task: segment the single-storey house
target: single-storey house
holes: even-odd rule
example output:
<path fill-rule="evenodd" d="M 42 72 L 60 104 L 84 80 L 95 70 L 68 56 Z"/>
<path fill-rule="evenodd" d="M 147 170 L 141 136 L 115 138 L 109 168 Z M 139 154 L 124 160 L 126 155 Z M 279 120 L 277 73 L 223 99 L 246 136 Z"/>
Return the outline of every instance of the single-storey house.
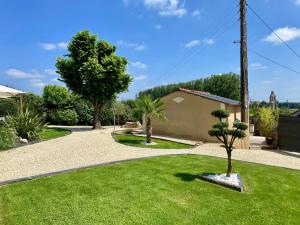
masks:
<path fill-rule="evenodd" d="M 298 110 L 294 112 L 290 115 L 293 117 L 300 117 L 300 110 Z"/>
<path fill-rule="evenodd" d="M 211 111 L 218 109 L 226 109 L 230 114 L 228 120 L 229 126 L 232 126 L 235 120 L 241 119 L 241 107 L 240 102 L 230 99 L 214 95 L 207 92 L 198 91 L 185 89 L 186 88 L 179 88 L 179 89 L 161 98 L 161 100 L 164 104 L 165 109 L 164 113 L 167 119 L 165 121 L 153 120 L 153 134 L 162 135 L 199 141 L 217 142 L 217 138 L 209 136 L 208 132 L 218 120 L 211 115 Z"/>

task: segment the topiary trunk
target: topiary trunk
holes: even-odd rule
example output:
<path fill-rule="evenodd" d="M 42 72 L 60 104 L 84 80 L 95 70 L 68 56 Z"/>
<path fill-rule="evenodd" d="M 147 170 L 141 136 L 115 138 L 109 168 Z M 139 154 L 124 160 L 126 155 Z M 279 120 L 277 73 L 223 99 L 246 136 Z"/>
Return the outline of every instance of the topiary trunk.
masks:
<path fill-rule="evenodd" d="M 227 170 L 226 177 L 230 177 L 232 170 L 232 165 L 231 154 L 231 150 L 227 150 L 227 160 L 228 158 L 227 166 Z"/>
<path fill-rule="evenodd" d="M 147 129 L 146 127 L 147 131 L 147 143 L 151 143 L 152 129 L 151 122 L 151 118 L 149 117 L 147 117 Z"/>

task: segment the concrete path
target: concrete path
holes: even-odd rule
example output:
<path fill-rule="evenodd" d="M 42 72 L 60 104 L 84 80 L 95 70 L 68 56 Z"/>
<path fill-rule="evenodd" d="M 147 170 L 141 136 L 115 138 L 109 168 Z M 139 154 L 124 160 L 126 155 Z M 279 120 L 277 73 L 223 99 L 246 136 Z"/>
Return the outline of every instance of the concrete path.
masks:
<path fill-rule="evenodd" d="M 216 144 L 205 144 L 196 148 L 181 150 L 151 149 L 132 147 L 120 144 L 114 141 L 111 135 L 112 128 L 108 128 L 94 131 L 87 127 L 71 127 L 73 133 L 67 136 L 18 148 L 0 152 L 0 183 L 5 181 L 35 176 L 83 167 L 123 160 L 163 155 L 178 154 L 196 154 L 220 157 L 226 157 L 225 151 Z M 300 170 L 300 160 L 299 156 L 279 151 L 249 150 L 235 150 L 233 154 L 233 159 L 283 167 L 296 169 Z"/>

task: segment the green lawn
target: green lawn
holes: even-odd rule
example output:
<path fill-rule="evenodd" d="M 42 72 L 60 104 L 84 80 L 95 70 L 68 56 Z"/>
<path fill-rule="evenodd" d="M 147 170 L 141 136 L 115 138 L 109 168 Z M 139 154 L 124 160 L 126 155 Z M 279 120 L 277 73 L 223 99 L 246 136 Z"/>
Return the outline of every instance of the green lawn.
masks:
<path fill-rule="evenodd" d="M 60 137 L 65 136 L 71 133 L 71 131 L 66 129 L 60 128 L 47 128 L 45 129 L 39 133 L 39 139 L 43 141 L 52 139 Z"/>
<path fill-rule="evenodd" d="M 240 172 L 246 184 L 246 191 L 242 193 L 200 180 L 196 178 L 197 174 L 205 172 L 224 172 L 226 167 L 226 160 L 216 158 L 200 156 L 166 156 L 164 157 L 132 161 L 113 165 L 82 170 L 40 179 L 5 186 L 0 188 L 0 224 L 33 225 L 71 224 L 138 225 L 169 225 L 173 224 L 200 225 L 206 224 L 217 225 L 227 224 L 242 225 L 267 225 L 271 224 L 282 225 L 300 225 L 300 171 L 286 169 L 234 161 L 234 168 Z"/>
<path fill-rule="evenodd" d="M 163 149 L 185 149 L 192 148 L 193 146 L 185 144 L 175 142 L 171 141 L 154 138 L 152 138 L 152 142 L 154 142 L 157 144 L 155 145 L 146 145 L 141 142 L 146 142 L 146 137 L 142 137 L 133 135 L 123 135 L 117 134 L 115 135 L 114 136 L 116 141 L 120 142 L 119 143 L 131 146 L 148 148 Z"/>

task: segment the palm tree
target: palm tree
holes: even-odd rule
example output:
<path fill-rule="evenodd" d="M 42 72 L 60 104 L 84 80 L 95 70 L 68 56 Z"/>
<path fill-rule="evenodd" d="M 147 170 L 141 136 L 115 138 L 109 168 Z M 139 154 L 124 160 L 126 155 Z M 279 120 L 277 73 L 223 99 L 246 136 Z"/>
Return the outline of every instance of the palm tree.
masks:
<path fill-rule="evenodd" d="M 152 129 L 152 124 L 151 119 L 153 118 L 161 120 L 165 120 L 165 116 L 163 114 L 164 109 L 163 106 L 163 102 L 159 101 L 161 100 L 159 99 L 152 100 L 150 96 L 146 95 L 143 96 L 136 100 L 136 106 L 137 110 L 141 112 L 145 116 L 146 122 L 147 143 L 151 143 Z"/>

